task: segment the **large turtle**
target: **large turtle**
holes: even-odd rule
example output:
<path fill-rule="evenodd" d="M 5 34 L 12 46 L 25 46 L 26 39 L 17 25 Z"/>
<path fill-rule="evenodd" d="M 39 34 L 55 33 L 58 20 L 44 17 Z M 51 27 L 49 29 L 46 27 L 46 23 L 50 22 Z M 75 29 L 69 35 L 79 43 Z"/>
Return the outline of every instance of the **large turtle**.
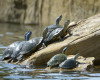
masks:
<path fill-rule="evenodd" d="M 67 69 L 72 69 L 77 67 L 79 63 L 80 64 L 81 63 L 75 60 L 79 57 L 79 54 L 76 54 L 74 58 L 68 59 L 63 62 L 59 65 L 60 68 Z"/>
<path fill-rule="evenodd" d="M 18 46 L 21 41 L 17 41 L 11 44 L 5 49 L 3 53 L 2 60 L 6 60 L 12 57 L 10 56 L 13 54 L 13 50 L 17 47 L 15 46 Z M 30 31 L 29 31 L 25 33 L 25 41 L 28 41 L 30 36 L 32 32 Z M 29 37 L 26 37 L 27 36 Z"/>
<path fill-rule="evenodd" d="M 51 68 L 53 67 L 60 66 L 58 65 L 67 59 L 67 57 L 65 54 L 65 52 L 67 48 L 68 47 L 65 47 L 62 52 L 64 54 L 57 54 L 52 57 L 47 63 L 47 66 Z"/>
<path fill-rule="evenodd" d="M 60 20 L 61 22 L 62 16 L 61 14 L 56 20 L 56 24 L 52 24 L 52 25 L 46 27 L 43 32 L 43 39 L 45 39 L 54 29 L 58 28 L 62 28 L 61 24 L 60 26 L 59 24 Z"/>
<path fill-rule="evenodd" d="M 57 28 L 51 32 L 48 36 L 44 41 L 44 42 L 46 46 L 58 40 L 60 40 L 64 38 L 67 34 L 71 35 L 70 30 L 69 32 L 68 26 L 70 22 L 70 20 L 68 20 L 64 23 L 64 27 L 58 28 Z"/>
<path fill-rule="evenodd" d="M 12 61 L 13 62 L 17 60 L 18 60 L 18 62 L 22 61 L 24 58 L 29 56 L 33 53 L 41 48 L 43 40 L 43 37 L 37 37 L 35 38 L 34 38 L 28 41 L 24 41 L 19 44 L 13 51 L 13 54 L 11 56 L 12 58 L 7 62 L 11 62 Z"/>

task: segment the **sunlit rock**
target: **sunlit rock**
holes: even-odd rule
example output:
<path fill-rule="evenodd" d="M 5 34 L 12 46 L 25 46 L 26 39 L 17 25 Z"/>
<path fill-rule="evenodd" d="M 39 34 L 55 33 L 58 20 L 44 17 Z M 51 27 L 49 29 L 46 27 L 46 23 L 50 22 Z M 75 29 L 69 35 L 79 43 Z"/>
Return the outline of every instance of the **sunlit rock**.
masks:
<path fill-rule="evenodd" d="M 63 15 L 63 19 L 61 23 L 62 24 L 68 19 L 70 19 L 72 21 L 76 21 L 81 20 L 85 18 L 87 18 L 100 12 L 100 0 L 86 0 L 82 1 L 78 0 L 0 0 L 0 15 L 3 15 L 1 16 L 0 17 L 0 22 L 6 22 L 26 24 L 39 24 L 46 25 L 42 27 L 44 27 L 49 24 L 50 24 L 54 23 L 57 17 L 62 14 Z"/>
<path fill-rule="evenodd" d="M 75 26 L 74 27 L 72 30 L 73 35 L 70 37 L 69 37 L 66 39 L 60 42 L 54 43 L 43 49 L 37 52 L 34 53 L 36 54 L 34 54 L 21 63 L 19 64 L 24 65 L 25 65 L 33 67 L 36 66 L 41 66 L 47 63 L 48 60 L 50 60 L 50 58 L 56 54 L 61 53 L 63 48 L 66 46 L 68 47 L 67 52 L 66 50 L 66 55 L 74 55 L 78 52 L 80 55 L 81 56 L 86 57 L 88 59 L 87 56 L 88 57 L 93 57 L 95 58 L 95 64 L 99 64 L 98 63 L 100 60 L 100 14 L 99 14 L 95 16 L 94 16 L 80 22 Z M 92 60 L 91 59 L 87 61 L 89 61 L 91 63 Z"/>

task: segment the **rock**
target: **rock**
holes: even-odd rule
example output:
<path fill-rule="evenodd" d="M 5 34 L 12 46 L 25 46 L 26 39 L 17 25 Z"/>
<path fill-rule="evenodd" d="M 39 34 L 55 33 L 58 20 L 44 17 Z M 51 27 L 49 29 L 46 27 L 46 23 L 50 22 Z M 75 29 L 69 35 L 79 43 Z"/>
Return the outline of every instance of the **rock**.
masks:
<path fill-rule="evenodd" d="M 50 69 L 50 67 L 47 67 L 46 70 L 50 72 L 61 71 L 59 72 L 70 71 L 80 71 L 91 70 L 89 69 L 93 68 L 93 63 L 95 59 L 94 57 L 89 57 L 87 58 L 80 56 L 77 58 L 77 62 L 78 61 L 82 64 L 77 65 L 79 66 L 73 69 L 66 69 L 56 68 L 58 67 Z M 68 55 L 68 57 L 67 55 L 68 59 L 72 58 L 76 55 Z"/>
<path fill-rule="evenodd" d="M 0 22 L 6 22 L 15 23 L 19 23 L 23 24 L 25 16 L 26 16 L 26 7 L 27 9 L 26 1 L 24 0 L 11 0 L 3 1 L 5 0 L 0 0 L 0 15 L 3 15 L 1 16 L 0 17 Z"/>
<path fill-rule="evenodd" d="M 100 13 L 100 0 L 85 0 L 81 2 L 80 0 L 5 0 L 7 1 L 3 0 L 0 0 L 0 15 L 3 15 L 1 16 L 0 17 L 0 22 L 9 22 L 13 23 L 28 24 L 40 24 L 46 26 L 50 24 L 56 23 L 55 22 L 56 18 L 60 15 L 62 14 L 63 15 L 63 19 L 61 23 L 62 24 L 67 20 L 65 19 L 70 19 L 72 21 L 77 21 L 81 20 L 85 18 L 87 18 L 98 13 Z"/>
<path fill-rule="evenodd" d="M 66 46 L 68 47 L 67 52 L 66 50 L 66 55 L 73 55 L 71 54 L 75 55 L 78 51 L 80 55 L 86 57 L 95 57 L 95 62 L 96 64 L 100 64 L 99 62 L 100 60 L 100 14 L 99 14 L 97 15 L 96 15 L 80 22 L 75 26 L 74 27 L 73 29 L 72 27 L 72 31 L 73 35 L 62 41 L 54 43 L 43 49 L 37 52 L 36 52 L 31 56 L 27 59 L 21 63 L 20 63 L 21 65 L 34 66 L 40 66 L 46 64 L 49 59 L 56 54 L 61 53 L 63 48 Z"/>
<path fill-rule="evenodd" d="M 73 69 L 69 69 L 69 70 L 76 71 L 83 71 L 88 69 L 93 68 L 93 63 L 95 59 L 94 57 L 88 57 L 86 58 L 82 56 L 79 56 L 77 60 L 78 61 L 83 64 L 79 64 L 78 67 L 77 67 Z M 74 57 L 76 55 L 69 55 L 68 58 L 69 59 Z"/>

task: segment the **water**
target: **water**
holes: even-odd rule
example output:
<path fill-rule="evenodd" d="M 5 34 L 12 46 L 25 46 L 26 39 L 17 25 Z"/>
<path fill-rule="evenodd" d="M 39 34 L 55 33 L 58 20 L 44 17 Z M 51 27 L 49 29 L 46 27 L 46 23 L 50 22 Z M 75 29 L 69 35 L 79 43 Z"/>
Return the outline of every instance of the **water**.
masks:
<path fill-rule="evenodd" d="M 44 68 L 40 68 L 36 69 L 26 68 L 23 66 L 16 65 L 12 64 L 5 63 L 1 61 L 0 62 L 0 80 L 45 80 L 43 79 L 50 80 L 100 80 L 100 66 L 98 66 L 91 70 L 85 71 L 69 71 L 55 70 L 51 70 L 53 71 Z M 0 60 L 4 49 L 5 47 L 6 49 L 7 45 L 11 44 L 11 43 L 16 41 L 20 41 L 24 40 L 24 35 L 26 31 L 31 30 L 33 34 L 32 33 L 32 37 L 41 36 L 41 34 L 43 30 L 41 27 L 39 28 L 36 26 L 26 26 L 22 25 L 8 24 L 0 24 Z"/>

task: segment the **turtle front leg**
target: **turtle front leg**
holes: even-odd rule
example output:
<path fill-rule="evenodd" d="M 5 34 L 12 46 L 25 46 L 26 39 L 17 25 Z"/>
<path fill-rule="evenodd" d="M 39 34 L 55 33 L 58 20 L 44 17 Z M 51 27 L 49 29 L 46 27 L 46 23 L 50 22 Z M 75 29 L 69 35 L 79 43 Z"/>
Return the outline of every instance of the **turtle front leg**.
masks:
<path fill-rule="evenodd" d="M 10 58 L 12 59 L 8 60 L 8 63 L 12 62 L 11 63 L 15 62 L 16 59 L 14 58 Z"/>
<path fill-rule="evenodd" d="M 42 45 L 42 48 L 46 48 L 47 47 L 44 42 Z"/>
<path fill-rule="evenodd" d="M 17 63 L 21 62 L 23 58 L 23 54 L 21 55 L 17 58 L 19 60 L 15 63 Z"/>
<path fill-rule="evenodd" d="M 15 58 L 13 58 L 11 62 L 13 63 L 14 61 L 15 63 L 17 59 Z"/>
<path fill-rule="evenodd" d="M 7 63 L 9 63 L 14 59 L 12 58 L 8 60 Z"/>
<path fill-rule="evenodd" d="M 69 28 L 68 31 L 67 31 L 70 37 L 71 36 L 72 36 L 71 30 Z"/>

